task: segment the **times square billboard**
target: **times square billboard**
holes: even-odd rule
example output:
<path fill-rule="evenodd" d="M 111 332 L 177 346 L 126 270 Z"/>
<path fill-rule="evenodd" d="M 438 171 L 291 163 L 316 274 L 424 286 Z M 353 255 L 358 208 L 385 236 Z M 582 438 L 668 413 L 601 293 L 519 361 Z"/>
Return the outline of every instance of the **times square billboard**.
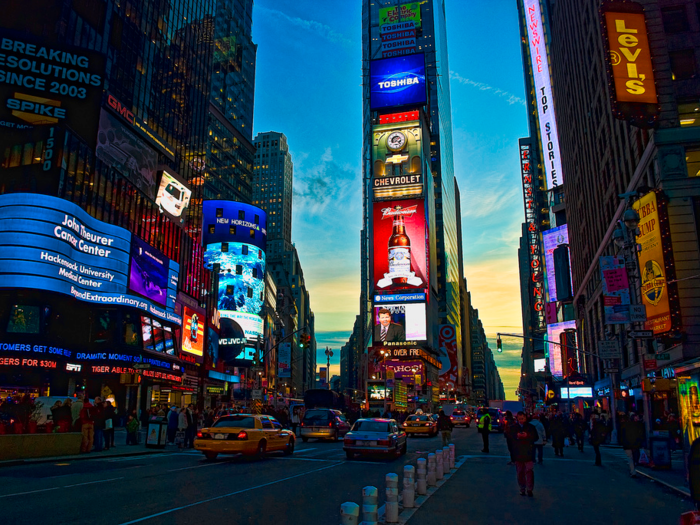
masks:
<path fill-rule="evenodd" d="M 404 106 L 424 106 L 427 101 L 427 90 L 425 57 L 423 53 L 413 54 L 370 61 L 370 104 L 371 110 L 379 110 Z"/>
<path fill-rule="evenodd" d="M 266 211 L 254 206 L 234 201 L 214 200 L 203 201 L 203 215 L 202 242 L 205 249 L 204 264 L 207 269 L 213 270 L 218 269 L 219 281 L 217 307 L 222 319 L 227 319 L 239 326 L 250 345 L 263 338 L 263 321 L 260 315 L 264 303 L 266 260 Z M 251 354 L 245 351 L 243 356 Z"/>

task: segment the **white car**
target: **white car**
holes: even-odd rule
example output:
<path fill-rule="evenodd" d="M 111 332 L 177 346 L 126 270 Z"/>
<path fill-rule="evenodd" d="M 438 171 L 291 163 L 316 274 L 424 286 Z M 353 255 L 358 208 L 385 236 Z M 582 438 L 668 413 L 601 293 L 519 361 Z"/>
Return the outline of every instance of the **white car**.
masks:
<path fill-rule="evenodd" d="M 407 436 L 394 419 L 370 418 L 357 420 L 350 431 L 345 435 L 343 448 L 346 453 L 348 459 L 353 459 L 356 454 L 363 455 L 379 455 L 396 457 L 406 454 L 407 448 Z"/>

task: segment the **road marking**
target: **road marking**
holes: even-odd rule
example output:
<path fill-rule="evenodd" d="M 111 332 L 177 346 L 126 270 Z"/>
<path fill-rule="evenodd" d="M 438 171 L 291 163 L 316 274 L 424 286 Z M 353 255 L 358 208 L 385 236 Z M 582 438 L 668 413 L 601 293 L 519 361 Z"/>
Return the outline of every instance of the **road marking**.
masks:
<path fill-rule="evenodd" d="M 201 468 L 219 465 L 223 465 L 229 463 L 229 461 L 223 461 L 225 462 L 213 463 L 209 463 L 201 465 L 192 466 L 169 470 L 166 472 L 173 472 L 192 469 Z"/>
<path fill-rule="evenodd" d="M 108 462 L 113 462 L 134 461 L 141 460 L 149 458 L 162 458 L 162 457 L 178 455 L 181 456 L 186 454 L 180 453 L 154 453 L 150 454 L 141 454 L 134 456 L 108 459 L 108 457 L 102 460 Z"/>
<path fill-rule="evenodd" d="M 309 448 L 307 449 L 297 450 L 293 453 L 296 454 L 301 454 L 315 450 L 317 449 L 315 448 Z"/>
<path fill-rule="evenodd" d="M 122 477 L 108 479 L 82 483 L 59 487 L 53 487 L 45 489 L 41 489 L 37 490 L 18 493 L 3 495 L 0 496 L 0 498 L 4 498 L 24 495 L 51 491 L 55 490 L 75 487 L 108 482 L 123 479 L 125 478 L 123 477 Z"/>
<path fill-rule="evenodd" d="M 301 457 L 297 458 L 291 457 L 271 457 L 269 455 L 267 459 L 284 460 L 304 461 L 321 462 L 331 462 L 335 460 L 326 459 L 310 458 Z"/>
<path fill-rule="evenodd" d="M 121 525 L 130 525 L 175 512 L 196 506 L 236 495 L 277 484 L 286 481 L 333 468 L 342 464 L 341 462 L 328 466 L 302 473 L 263 484 L 203 500 L 179 507 L 174 508 L 158 513 L 134 520 L 122 523 Z"/>

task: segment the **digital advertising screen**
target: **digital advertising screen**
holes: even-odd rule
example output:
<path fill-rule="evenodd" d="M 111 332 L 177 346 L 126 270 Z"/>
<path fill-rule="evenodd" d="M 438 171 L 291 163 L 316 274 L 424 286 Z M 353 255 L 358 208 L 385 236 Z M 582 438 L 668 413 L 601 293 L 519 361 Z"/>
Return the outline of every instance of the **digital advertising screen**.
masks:
<path fill-rule="evenodd" d="M 131 265 L 129 283 L 129 289 L 136 293 L 164 306 L 167 305 L 168 299 L 169 275 L 169 266 L 170 260 L 157 250 L 137 237 L 133 235 L 131 250 Z"/>
<path fill-rule="evenodd" d="M 154 345 L 153 328 L 150 317 L 143 316 L 141 317 L 142 327 L 142 336 L 144 349 L 148 350 L 153 351 L 155 350 Z"/>
<path fill-rule="evenodd" d="M 539 359 L 534 359 L 534 372 L 545 372 L 546 366 L 546 358 L 537 358 Z"/>
<path fill-rule="evenodd" d="M 181 317 L 174 312 L 174 295 L 170 303 L 168 291 L 176 290 L 179 267 L 175 262 L 168 260 L 168 275 L 166 287 L 166 299 L 140 276 L 142 283 L 134 283 L 150 293 L 142 296 L 132 293 L 129 285 L 132 236 L 127 230 L 95 219 L 75 204 L 59 198 L 38 194 L 8 193 L 0 196 L 0 250 L 3 254 L 0 264 L 0 288 L 20 288 L 46 290 L 71 296 L 79 300 L 104 305 L 130 306 L 166 321 L 181 324 Z M 163 284 L 161 278 L 159 286 L 161 293 Z"/>
<path fill-rule="evenodd" d="M 545 263 L 549 296 L 551 302 L 557 302 L 557 294 L 554 257 L 554 251 L 559 245 L 569 244 L 568 226 L 567 224 L 542 232 L 543 241 L 545 256 Z"/>
<path fill-rule="evenodd" d="M 249 360 L 245 351 L 247 342 L 247 338 L 242 327 L 234 320 L 228 318 L 220 318 L 220 333 L 218 345 L 219 358 L 225 363 L 232 366 L 245 366 Z"/>
<path fill-rule="evenodd" d="M 373 335 L 375 344 L 412 341 L 425 341 L 427 337 L 426 308 L 425 302 L 414 304 L 389 304 L 374 307 L 374 326 Z"/>
<path fill-rule="evenodd" d="M 407 55 L 370 61 L 370 104 L 372 110 L 376 110 L 406 106 L 421 106 L 426 104 L 427 97 L 425 58 L 423 52 L 415 54 Z"/>
<path fill-rule="evenodd" d="M 204 311 L 198 311 L 184 305 L 183 310 L 182 345 L 181 348 L 182 352 L 190 354 L 195 356 L 196 362 L 203 363 L 204 341 L 205 314 Z"/>
<path fill-rule="evenodd" d="M 373 126 L 372 153 L 372 179 L 373 195 L 375 200 L 380 200 L 422 195 L 424 190 L 424 172 L 430 169 L 424 163 L 422 128 L 419 121 L 411 121 L 377 125 Z"/>
<path fill-rule="evenodd" d="M 203 247 L 217 243 L 232 243 L 236 242 L 253 245 L 266 251 L 266 212 L 258 207 L 234 201 L 216 200 L 204 200 L 203 205 L 202 242 Z"/>
<path fill-rule="evenodd" d="M 439 358 L 441 367 L 439 373 L 439 383 L 442 390 L 452 390 L 457 383 L 458 377 L 458 350 L 456 338 L 456 330 L 453 324 L 444 324 L 439 326 Z"/>
<path fill-rule="evenodd" d="M 427 237 L 428 233 L 424 201 L 419 199 L 373 202 L 373 281 L 375 290 L 384 294 L 390 294 L 411 291 L 424 291 L 428 286 L 428 266 Z"/>
<path fill-rule="evenodd" d="M 186 216 L 185 212 L 189 205 L 192 192 L 186 184 L 174 175 L 166 171 L 162 171 L 160 182 L 156 197 L 156 205 L 173 219 L 176 224 L 183 224 Z"/>
<path fill-rule="evenodd" d="M 576 321 L 566 321 L 559 323 L 551 324 L 547 326 L 547 348 L 549 360 L 550 373 L 556 378 L 562 378 L 564 369 L 562 348 L 561 343 L 561 337 L 565 330 L 576 330 Z"/>
<path fill-rule="evenodd" d="M 560 397 L 563 399 L 586 398 L 593 398 L 593 392 L 592 387 L 562 387 L 561 390 Z"/>

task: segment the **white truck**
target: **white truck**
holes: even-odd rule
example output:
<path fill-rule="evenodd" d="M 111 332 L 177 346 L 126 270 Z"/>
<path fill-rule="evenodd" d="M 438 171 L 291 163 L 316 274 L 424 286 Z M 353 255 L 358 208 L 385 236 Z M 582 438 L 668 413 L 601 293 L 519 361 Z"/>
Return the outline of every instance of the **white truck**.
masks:
<path fill-rule="evenodd" d="M 519 401 L 492 400 L 489 403 L 489 407 L 498 408 L 505 413 L 506 411 L 510 411 L 515 416 L 518 411 L 524 411 L 523 403 Z"/>

